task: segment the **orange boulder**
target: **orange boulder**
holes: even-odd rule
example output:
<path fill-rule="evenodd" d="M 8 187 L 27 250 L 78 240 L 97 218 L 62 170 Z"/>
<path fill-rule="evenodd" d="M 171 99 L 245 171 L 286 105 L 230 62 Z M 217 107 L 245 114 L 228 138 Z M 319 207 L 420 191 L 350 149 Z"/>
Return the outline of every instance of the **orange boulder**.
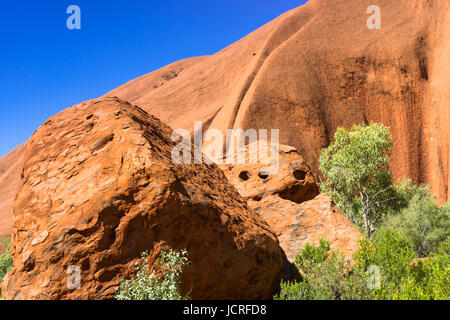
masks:
<path fill-rule="evenodd" d="M 111 299 L 121 278 L 132 276 L 134 265 L 143 251 L 149 251 L 153 263 L 162 249 L 187 249 L 191 262 L 185 270 L 182 286 L 184 293 L 190 292 L 192 299 L 258 299 L 269 298 L 278 280 L 282 264 L 281 254 L 277 239 L 263 220 L 251 209 L 228 182 L 222 171 L 214 164 L 174 164 L 171 159 L 171 151 L 175 144 L 171 139 L 172 130 L 160 121 L 139 108 L 115 98 L 106 98 L 82 103 L 66 110 L 46 121 L 33 135 L 27 145 L 19 191 L 14 204 L 15 222 L 13 227 L 11 252 L 15 263 L 13 270 L 6 276 L 2 284 L 2 294 L 8 299 Z M 67 285 L 75 269 L 80 271 L 80 289 Z"/>

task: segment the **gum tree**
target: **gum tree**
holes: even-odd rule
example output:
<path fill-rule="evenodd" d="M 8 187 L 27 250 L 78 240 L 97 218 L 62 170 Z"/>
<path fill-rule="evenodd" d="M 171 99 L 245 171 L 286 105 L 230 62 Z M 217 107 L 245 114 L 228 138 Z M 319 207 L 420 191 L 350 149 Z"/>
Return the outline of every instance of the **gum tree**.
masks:
<path fill-rule="evenodd" d="M 319 159 L 320 163 L 319 168 L 327 179 L 321 183 L 321 190 L 332 197 L 335 202 L 350 221 L 364 229 L 368 238 L 373 234 L 385 214 L 394 207 L 400 204 L 401 200 L 395 186 L 393 184 L 389 164 L 389 158 L 393 145 L 392 137 L 388 128 L 381 124 L 373 123 L 369 125 L 354 125 L 352 129 L 338 128 L 334 136 L 334 141 L 328 148 L 323 149 Z"/>

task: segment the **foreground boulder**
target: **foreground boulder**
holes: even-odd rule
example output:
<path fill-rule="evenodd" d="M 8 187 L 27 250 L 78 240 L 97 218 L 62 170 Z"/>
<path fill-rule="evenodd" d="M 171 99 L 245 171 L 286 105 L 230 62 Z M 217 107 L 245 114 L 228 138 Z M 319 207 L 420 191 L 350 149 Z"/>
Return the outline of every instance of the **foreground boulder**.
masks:
<path fill-rule="evenodd" d="M 187 249 L 191 263 L 185 270 L 182 287 L 194 299 L 256 299 L 269 298 L 278 279 L 282 263 L 281 254 L 277 239 L 263 220 L 251 210 L 215 164 L 174 164 L 171 160 L 171 153 L 174 143 L 170 140 L 172 129 L 139 108 L 115 98 L 108 98 L 81 103 L 47 120 L 34 134 L 28 143 L 19 191 L 14 204 L 15 222 L 13 227 L 11 252 L 15 263 L 14 268 L 5 278 L 2 284 L 2 294 L 8 299 L 111 299 L 121 278 L 131 276 L 141 252 L 148 250 L 151 262 L 155 262 L 161 249 Z M 77 267 L 81 272 L 80 289 L 70 289 L 67 285 Z"/>
<path fill-rule="evenodd" d="M 261 152 L 257 163 L 250 164 L 251 154 L 258 151 L 256 143 L 245 146 L 246 164 L 236 164 L 238 161 L 229 161 L 233 164 L 225 164 L 221 166 L 230 183 L 234 185 L 248 203 L 271 227 L 275 231 L 288 262 L 294 262 L 296 256 L 302 249 L 307 242 L 317 244 L 320 236 L 330 241 L 333 249 L 337 249 L 343 252 L 349 258 L 358 246 L 357 240 L 362 236 L 359 232 L 333 203 L 331 198 L 326 195 L 320 193 L 309 166 L 297 152 L 295 148 L 283 145 L 279 145 L 279 155 L 276 166 L 267 164 L 274 160 L 270 153 Z M 268 168 L 272 168 L 271 172 Z"/>

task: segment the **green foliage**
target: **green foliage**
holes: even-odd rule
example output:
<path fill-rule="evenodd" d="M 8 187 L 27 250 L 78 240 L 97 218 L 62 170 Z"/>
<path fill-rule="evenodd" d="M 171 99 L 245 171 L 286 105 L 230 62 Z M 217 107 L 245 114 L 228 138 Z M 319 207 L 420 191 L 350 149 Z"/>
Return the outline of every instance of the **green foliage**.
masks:
<path fill-rule="evenodd" d="M 444 256 L 438 256 L 413 262 L 410 266 L 410 272 L 401 279 L 400 283 L 396 287 L 392 294 L 392 299 L 397 300 L 450 300 L 450 258 L 446 255 Z"/>
<path fill-rule="evenodd" d="M 426 196 L 416 195 L 410 202 L 407 208 L 397 215 L 390 218 L 386 223 L 386 227 L 402 230 L 410 240 L 413 247 L 418 257 L 424 257 L 437 252 L 441 243 L 450 238 L 450 206 L 447 204 L 439 207 L 431 196 Z"/>
<path fill-rule="evenodd" d="M 350 268 L 339 254 L 331 251 L 328 243 L 322 241 L 318 247 L 307 245 L 297 257 L 296 265 L 304 276 L 304 281 L 293 283 L 283 283 L 281 287 L 280 299 L 411 299 L 449 299 L 450 209 L 450 202 L 439 207 L 431 196 L 429 187 L 424 185 L 417 186 L 409 180 L 393 182 L 389 166 L 389 158 L 393 145 L 389 129 L 381 124 L 373 123 L 369 125 L 356 125 L 349 131 L 343 128 L 338 128 L 335 134 L 333 143 L 320 154 L 320 168 L 327 180 L 320 184 L 321 191 L 329 195 L 352 223 L 359 229 L 366 233 L 366 239 L 361 239 L 359 249 L 354 256 L 354 265 Z M 413 260 L 418 257 L 427 259 Z"/>
<path fill-rule="evenodd" d="M 297 255 L 295 263 L 299 271 L 303 276 L 303 280 L 299 282 L 281 282 L 281 292 L 273 298 L 277 300 L 331 300 L 364 299 L 370 297 L 370 293 L 365 287 L 365 283 L 363 277 L 352 273 L 350 263 L 339 251 L 334 251 L 330 250 L 330 243 L 321 238 L 318 246 L 313 246 L 307 243 L 301 253 Z"/>
<path fill-rule="evenodd" d="M 442 242 L 439 246 L 438 250 L 437 251 L 439 255 L 445 255 L 449 256 L 450 254 L 450 237 L 447 238 L 447 239 Z"/>
<path fill-rule="evenodd" d="M 1 244 L 5 249 L 4 253 L 0 254 L 0 283 L 8 272 L 13 268 L 13 260 L 11 254 L 9 253 L 10 247 L 10 243 L 9 239 L 2 239 L 3 240 L 0 240 Z M 0 291 L 0 299 L 1 297 L 1 289 Z"/>
<path fill-rule="evenodd" d="M 338 128 L 334 136 L 334 142 L 327 148 L 322 151 L 319 160 L 320 164 L 319 168 L 328 179 L 320 185 L 322 191 L 331 196 L 338 206 L 353 223 L 364 228 L 369 238 L 374 229 L 383 209 L 382 204 L 387 202 L 386 195 L 393 192 L 391 175 L 389 167 L 389 157 L 393 145 L 392 138 L 387 128 L 380 124 L 373 123 L 368 126 L 362 125 L 355 125 L 349 132 L 344 128 Z"/>
<path fill-rule="evenodd" d="M 409 265 L 413 260 L 415 253 L 411 246 L 408 238 L 401 232 L 397 230 L 389 230 L 381 227 L 373 243 L 366 239 L 361 241 L 359 250 L 354 254 L 355 268 L 361 272 L 368 269 L 371 266 L 375 266 L 380 269 L 380 277 L 381 287 L 373 292 L 375 297 L 381 299 L 391 299 L 391 294 L 402 278 L 409 273 Z"/>
<path fill-rule="evenodd" d="M 309 300 L 378 299 L 382 300 L 399 299 L 403 300 L 414 299 L 421 299 L 446 300 L 450 299 L 450 257 L 442 252 L 448 249 L 448 241 L 441 242 L 440 254 L 424 259 L 414 260 L 415 253 L 410 240 L 403 231 L 382 227 L 374 238 L 373 242 L 367 239 L 362 239 L 359 244 L 359 248 L 354 255 L 354 262 L 352 266 L 343 258 L 340 252 L 330 250 L 330 244 L 324 240 L 320 240 L 320 246 L 306 245 L 296 259 L 296 265 L 303 276 L 302 281 L 292 282 L 281 282 L 281 292 L 273 298 L 277 300 Z"/>
<path fill-rule="evenodd" d="M 305 282 L 295 282 L 297 281 L 292 282 L 286 281 L 288 282 L 281 281 L 280 288 L 280 293 L 272 298 L 275 300 L 314 300 L 315 295 L 314 294 L 311 287 Z"/>
<path fill-rule="evenodd" d="M 319 168 L 327 179 L 320 184 L 321 191 L 329 195 L 349 220 L 357 226 L 363 228 L 368 238 L 374 233 L 388 214 L 404 208 L 418 189 L 411 182 L 407 181 L 397 185 L 393 183 L 389 166 L 389 159 L 393 145 L 392 138 L 388 128 L 381 124 L 372 123 L 368 125 L 356 125 L 349 131 L 344 128 L 338 128 L 334 136 L 334 142 L 327 148 L 322 150 L 319 160 Z"/>
<path fill-rule="evenodd" d="M 183 271 L 183 267 L 188 263 L 187 253 L 186 249 L 179 252 L 172 249 L 168 251 L 161 251 L 157 266 L 161 274 L 157 274 L 154 269 L 150 274 L 148 263 L 148 252 L 143 252 L 140 261 L 135 265 L 137 273 L 133 279 L 121 281 L 115 297 L 118 300 L 179 300 L 189 298 L 181 296 L 179 285 L 180 280 Z"/>
<path fill-rule="evenodd" d="M 360 244 L 360 249 L 354 254 L 355 264 L 354 268 L 359 272 L 366 270 L 371 266 L 377 266 L 380 270 L 380 287 L 373 290 L 373 298 L 382 300 L 395 299 L 449 299 L 449 257 L 446 255 L 441 255 L 422 260 L 414 260 L 416 253 L 412 243 L 408 235 L 404 230 L 381 227 L 373 242 L 366 240 L 362 240 Z"/>
<path fill-rule="evenodd" d="M 394 206 L 386 208 L 391 211 L 389 212 L 389 216 L 392 214 L 396 215 L 400 211 L 408 206 L 410 202 L 414 197 L 421 198 L 431 197 L 430 190 L 430 186 L 423 184 L 419 186 L 415 184 L 409 179 L 400 179 L 402 180 L 397 180 L 393 186 L 395 194 L 397 198 Z"/>

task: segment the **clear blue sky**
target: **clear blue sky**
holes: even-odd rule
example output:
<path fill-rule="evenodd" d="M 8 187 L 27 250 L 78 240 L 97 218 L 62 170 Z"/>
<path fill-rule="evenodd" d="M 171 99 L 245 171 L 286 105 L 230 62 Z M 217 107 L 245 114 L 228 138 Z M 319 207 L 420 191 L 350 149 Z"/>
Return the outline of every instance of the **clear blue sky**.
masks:
<path fill-rule="evenodd" d="M 303 4 L 306 0 L 130 0 L 123 1 L 112 0 L 42 0 L 38 1 L 3 1 L 0 7 L 0 158 L 28 138 L 46 119 L 67 107 L 86 100 L 98 97 L 132 79 L 184 58 L 215 53 L 280 15 L 284 12 Z M 71 3 L 81 7 L 81 30 L 70 30 L 66 28 L 67 8 Z"/>

